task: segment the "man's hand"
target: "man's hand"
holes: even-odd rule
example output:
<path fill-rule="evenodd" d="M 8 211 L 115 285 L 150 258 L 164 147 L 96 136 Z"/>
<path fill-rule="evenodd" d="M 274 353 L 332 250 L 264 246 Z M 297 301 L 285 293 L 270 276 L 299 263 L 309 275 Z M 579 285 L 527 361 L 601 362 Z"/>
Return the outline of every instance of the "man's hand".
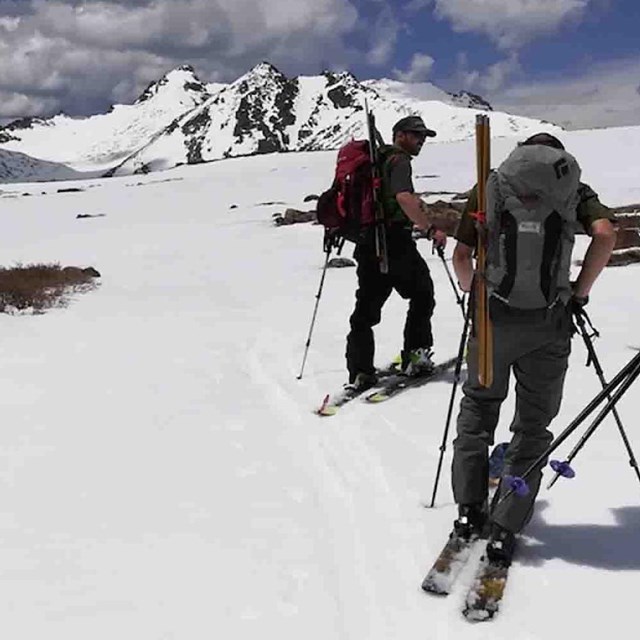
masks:
<path fill-rule="evenodd" d="M 432 226 L 432 230 L 430 234 L 430 238 L 433 242 L 434 246 L 437 248 L 445 248 L 447 241 L 447 234 L 443 231 Z"/>

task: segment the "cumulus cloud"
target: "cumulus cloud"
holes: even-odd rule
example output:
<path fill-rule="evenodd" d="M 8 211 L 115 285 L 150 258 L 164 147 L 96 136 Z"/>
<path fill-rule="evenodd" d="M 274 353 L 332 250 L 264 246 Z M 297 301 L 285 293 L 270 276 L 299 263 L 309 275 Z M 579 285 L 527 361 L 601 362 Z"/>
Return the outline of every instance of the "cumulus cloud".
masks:
<path fill-rule="evenodd" d="M 368 63 L 373 66 L 382 66 L 389 62 L 395 50 L 396 45 L 402 26 L 396 17 L 392 6 L 385 0 L 376 0 L 379 6 L 379 10 L 375 19 L 369 30 L 369 34 L 371 41 L 371 45 L 366 57 Z"/>
<path fill-rule="evenodd" d="M 465 89 L 482 93 L 494 93 L 505 86 L 522 71 L 517 53 L 512 53 L 506 58 L 490 65 L 481 70 L 470 68 L 467 54 L 462 53 L 458 55 L 458 67 L 456 76 L 458 81 Z"/>
<path fill-rule="evenodd" d="M 435 15 L 439 18 L 449 21 L 456 32 L 473 32 L 485 34 L 495 42 L 497 46 L 503 49 L 517 49 L 538 37 L 555 31 L 566 22 L 579 19 L 594 0 L 435 0 Z"/>
<path fill-rule="evenodd" d="M 418 53 L 412 57 L 411 62 L 407 71 L 394 70 L 394 76 L 399 80 L 406 82 L 423 82 L 427 80 L 435 62 L 434 58 L 426 54 Z"/>
<path fill-rule="evenodd" d="M 71 113 L 87 113 L 106 108 L 112 101 L 133 100 L 147 84 L 175 66 L 187 62 L 193 64 L 206 81 L 232 80 L 261 60 L 267 59 L 296 73 L 320 70 L 319 51 L 325 65 L 347 67 L 355 52 L 344 45 L 344 35 L 360 27 L 358 11 L 351 0 L 127 0 L 0 0 L 0 91 L 9 98 L 0 104 L 0 117 L 46 114 L 54 103 L 54 110 L 63 109 Z M 377 55 L 381 61 L 391 54 L 380 49 Z M 27 105 L 19 96 L 33 96 L 33 102 Z"/>
<path fill-rule="evenodd" d="M 487 95 L 494 107 L 512 113 L 548 119 L 568 128 L 575 129 L 609 126 L 637 125 L 640 111 L 640 96 L 637 90 L 637 84 L 640 77 L 640 58 L 629 58 L 592 66 L 580 77 L 570 78 L 565 75 L 544 81 L 516 83 L 509 87 Z"/>

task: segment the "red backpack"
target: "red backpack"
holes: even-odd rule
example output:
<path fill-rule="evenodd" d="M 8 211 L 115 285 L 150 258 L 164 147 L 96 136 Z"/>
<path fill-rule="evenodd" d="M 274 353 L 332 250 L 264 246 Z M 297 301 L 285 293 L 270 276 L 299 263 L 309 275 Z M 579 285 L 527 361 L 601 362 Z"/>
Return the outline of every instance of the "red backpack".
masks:
<path fill-rule="evenodd" d="M 329 232 L 343 237 L 353 242 L 357 242 L 363 230 L 375 222 L 375 210 L 372 165 L 368 140 L 352 140 L 339 149 L 338 153 L 334 180 L 332 186 L 320 196 L 317 205 L 317 219 Z"/>

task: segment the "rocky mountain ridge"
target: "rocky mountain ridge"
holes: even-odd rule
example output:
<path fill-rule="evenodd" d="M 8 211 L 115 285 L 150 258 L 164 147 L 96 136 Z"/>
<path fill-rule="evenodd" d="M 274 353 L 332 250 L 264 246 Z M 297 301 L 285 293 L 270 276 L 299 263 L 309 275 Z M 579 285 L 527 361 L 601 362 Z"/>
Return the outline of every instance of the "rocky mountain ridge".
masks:
<path fill-rule="evenodd" d="M 469 93 L 451 94 L 427 83 L 416 85 L 387 80 L 360 81 L 349 72 L 325 71 L 317 76 L 300 76 L 289 78 L 268 62 L 262 62 L 230 84 L 205 84 L 190 65 L 180 66 L 149 85 L 132 105 L 115 105 L 107 113 L 81 118 L 71 118 L 63 114 L 47 119 L 36 118 L 17 120 L 0 129 L 0 148 L 8 152 L 19 152 L 39 159 L 64 165 L 75 171 L 103 171 L 110 176 L 167 169 L 182 164 L 191 164 L 233 157 L 278 152 L 331 150 L 339 147 L 350 138 L 365 135 L 363 113 L 365 101 L 376 116 L 379 128 L 387 138 L 394 121 L 406 115 L 419 113 L 438 134 L 435 143 L 466 139 L 474 135 L 475 114 L 481 111 L 491 111 L 493 107 L 480 97 Z M 539 130 L 559 131 L 557 127 L 540 121 L 492 111 L 492 132 L 497 136 L 526 135 Z"/>

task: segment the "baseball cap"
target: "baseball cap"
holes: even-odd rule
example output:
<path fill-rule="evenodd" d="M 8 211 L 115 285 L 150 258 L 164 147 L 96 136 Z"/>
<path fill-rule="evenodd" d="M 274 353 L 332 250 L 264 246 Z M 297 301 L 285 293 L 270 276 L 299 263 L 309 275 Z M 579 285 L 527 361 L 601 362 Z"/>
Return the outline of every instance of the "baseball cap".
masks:
<path fill-rule="evenodd" d="M 398 132 L 410 131 L 423 134 L 427 137 L 436 137 L 436 131 L 427 128 L 421 117 L 417 116 L 408 116 L 399 120 L 393 127 L 393 136 Z"/>

